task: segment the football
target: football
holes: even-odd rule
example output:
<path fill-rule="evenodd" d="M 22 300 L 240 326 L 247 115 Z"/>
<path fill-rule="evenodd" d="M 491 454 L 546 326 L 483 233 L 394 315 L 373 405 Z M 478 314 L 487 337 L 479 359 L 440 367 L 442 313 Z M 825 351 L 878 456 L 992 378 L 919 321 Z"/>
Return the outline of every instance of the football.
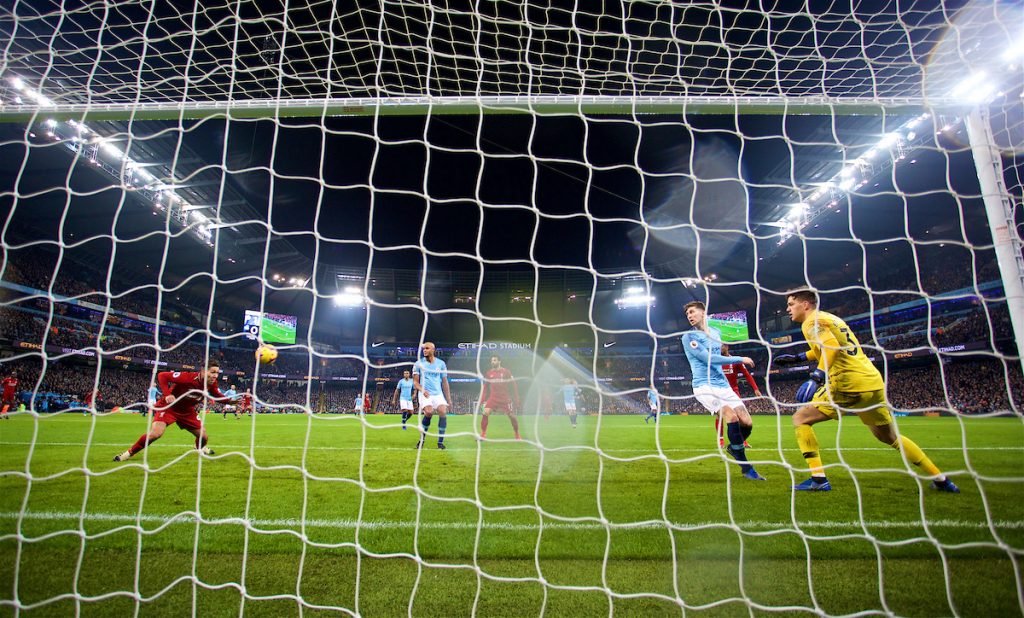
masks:
<path fill-rule="evenodd" d="M 267 344 L 263 344 L 256 350 L 256 357 L 261 364 L 268 364 L 274 362 L 278 356 L 278 351 L 274 346 Z"/>

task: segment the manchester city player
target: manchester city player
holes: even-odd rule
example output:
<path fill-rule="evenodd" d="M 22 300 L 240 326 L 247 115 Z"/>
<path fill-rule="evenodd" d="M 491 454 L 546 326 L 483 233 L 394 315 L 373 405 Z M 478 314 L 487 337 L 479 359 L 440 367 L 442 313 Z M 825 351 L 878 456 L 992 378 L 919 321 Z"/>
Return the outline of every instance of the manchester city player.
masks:
<path fill-rule="evenodd" d="M 684 305 L 685 316 L 694 329 L 685 333 L 682 337 L 683 347 L 691 368 L 693 392 L 697 400 L 712 414 L 721 414 L 726 427 L 726 435 L 729 441 L 727 449 L 731 456 L 739 462 L 744 478 L 761 481 L 767 480 L 758 474 L 752 465 L 748 464 L 743 443 L 752 432 L 752 420 L 742 401 L 731 388 L 722 368 L 724 364 L 743 363 L 753 368 L 754 362 L 750 357 L 721 356 L 721 334 L 717 329 L 709 328 L 706 318 L 706 307 L 702 302 L 694 301 Z"/>

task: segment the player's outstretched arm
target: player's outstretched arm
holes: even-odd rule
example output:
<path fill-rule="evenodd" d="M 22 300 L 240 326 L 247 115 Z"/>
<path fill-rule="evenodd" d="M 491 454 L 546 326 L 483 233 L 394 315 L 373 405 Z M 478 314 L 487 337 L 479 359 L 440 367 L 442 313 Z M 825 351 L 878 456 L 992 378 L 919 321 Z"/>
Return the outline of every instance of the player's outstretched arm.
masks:
<path fill-rule="evenodd" d="M 745 362 L 744 357 L 730 356 L 725 356 L 711 353 L 711 352 L 702 338 L 693 336 L 692 332 L 685 335 L 688 352 L 706 364 L 714 366 L 728 365 Z"/>
<path fill-rule="evenodd" d="M 808 355 L 805 351 L 797 354 L 779 354 L 774 357 L 774 363 L 781 365 L 789 365 L 802 363 L 808 361 Z"/>

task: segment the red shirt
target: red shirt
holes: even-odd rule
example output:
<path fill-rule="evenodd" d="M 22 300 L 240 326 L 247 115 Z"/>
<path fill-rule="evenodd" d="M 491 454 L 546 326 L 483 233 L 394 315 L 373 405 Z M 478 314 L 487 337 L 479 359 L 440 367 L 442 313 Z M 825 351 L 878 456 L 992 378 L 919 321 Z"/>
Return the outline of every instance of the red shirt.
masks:
<path fill-rule="evenodd" d="M 737 396 L 741 396 L 739 388 L 737 371 L 741 371 L 747 382 L 755 392 L 760 391 L 753 377 L 749 372 L 743 363 L 735 363 L 737 364 L 723 366 L 723 372 L 729 382 L 732 389 Z"/>
<path fill-rule="evenodd" d="M 240 402 L 241 407 L 250 407 L 252 403 L 252 398 L 251 394 L 245 393 L 241 395 Z"/>
<path fill-rule="evenodd" d="M 91 406 L 94 400 L 99 398 L 100 394 L 98 390 L 87 393 L 84 398 L 84 402 L 86 406 Z"/>
<path fill-rule="evenodd" d="M 519 397 L 517 384 L 509 370 L 503 367 L 498 369 L 491 369 L 486 372 L 484 376 L 483 392 L 482 397 L 484 401 L 496 404 L 505 404 L 514 403 L 518 408 L 519 402 Z M 509 384 L 511 384 L 514 397 L 510 397 Z"/>
<path fill-rule="evenodd" d="M 3 399 L 9 399 L 14 398 L 18 382 L 17 378 L 10 376 L 2 380 L 3 390 Z"/>
<path fill-rule="evenodd" d="M 227 402 L 231 400 L 222 394 L 216 381 L 205 386 L 203 372 L 159 372 L 157 378 L 164 397 L 174 394 L 175 400 L 169 409 L 175 412 L 186 414 L 194 414 L 198 405 L 207 397 L 217 402 Z M 166 405 L 162 400 L 158 405 Z"/>

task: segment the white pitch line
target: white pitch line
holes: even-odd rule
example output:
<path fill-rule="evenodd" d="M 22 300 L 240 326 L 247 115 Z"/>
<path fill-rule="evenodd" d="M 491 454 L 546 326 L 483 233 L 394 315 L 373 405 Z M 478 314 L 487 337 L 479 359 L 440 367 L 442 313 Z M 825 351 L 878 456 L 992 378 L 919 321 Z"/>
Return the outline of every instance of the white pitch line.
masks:
<path fill-rule="evenodd" d="M 256 449 L 315 450 L 338 451 L 410 451 L 407 447 L 359 446 L 346 447 L 328 446 L 277 445 L 257 443 Z M 37 441 L 11 441 L 1 440 L 0 444 L 6 445 L 85 446 L 87 443 L 75 442 Z M 967 446 L 966 451 L 1024 451 L 1024 446 Z M 824 451 L 879 451 L 890 452 L 894 449 L 887 447 L 825 447 L 818 449 Z M 661 452 L 709 453 L 717 450 L 713 445 L 706 448 L 662 448 Z M 573 448 L 584 450 L 596 450 L 594 446 L 589 444 L 549 444 L 546 448 L 564 450 Z M 658 449 L 616 449 L 602 448 L 601 452 L 614 453 L 648 453 L 654 455 L 658 454 Z M 213 448 L 249 449 L 251 444 L 234 444 L 218 443 L 212 440 L 208 443 Z M 89 442 L 90 446 L 125 448 L 129 442 Z M 524 448 L 511 448 L 485 443 L 483 448 L 494 451 L 522 452 Z M 964 451 L 963 447 L 943 447 L 927 446 L 926 451 Z M 148 448 L 181 447 L 183 445 L 170 442 L 158 442 Z M 761 448 L 753 447 L 746 450 L 757 452 L 778 452 L 778 448 Z M 449 434 L 445 437 L 450 445 L 452 439 L 473 438 L 469 436 L 462 436 Z M 792 449 L 784 446 L 783 451 L 795 450 L 795 445 Z M 410 445 L 416 441 L 411 439 Z"/>
<path fill-rule="evenodd" d="M 316 528 L 365 529 L 416 529 L 473 530 L 477 528 L 514 531 L 547 530 L 605 530 L 605 526 L 595 522 L 547 522 L 542 525 L 531 524 L 456 522 L 427 522 L 380 520 L 330 519 L 259 519 L 227 518 L 204 518 L 202 523 L 210 525 L 248 524 L 257 528 L 299 528 L 303 525 Z M 182 512 L 169 515 L 98 513 L 60 512 L 47 511 L 31 513 L 0 512 L 0 520 L 71 521 L 103 522 L 133 524 L 138 522 L 164 524 L 171 522 L 180 523 L 195 523 L 195 512 Z M 920 521 L 808 521 L 798 523 L 800 528 L 907 529 L 924 528 Z M 674 529 L 704 529 L 710 527 L 770 530 L 794 530 L 793 522 L 747 521 L 737 522 L 735 527 L 727 522 L 708 521 L 700 523 L 671 523 Z M 989 529 L 987 522 L 942 519 L 927 523 L 931 528 Z M 608 528 L 634 528 L 657 529 L 664 528 L 667 524 L 659 522 L 646 522 L 641 524 L 621 523 L 609 523 Z M 1024 529 L 1024 521 L 1000 520 L 992 523 L 994 529 Z"/>

